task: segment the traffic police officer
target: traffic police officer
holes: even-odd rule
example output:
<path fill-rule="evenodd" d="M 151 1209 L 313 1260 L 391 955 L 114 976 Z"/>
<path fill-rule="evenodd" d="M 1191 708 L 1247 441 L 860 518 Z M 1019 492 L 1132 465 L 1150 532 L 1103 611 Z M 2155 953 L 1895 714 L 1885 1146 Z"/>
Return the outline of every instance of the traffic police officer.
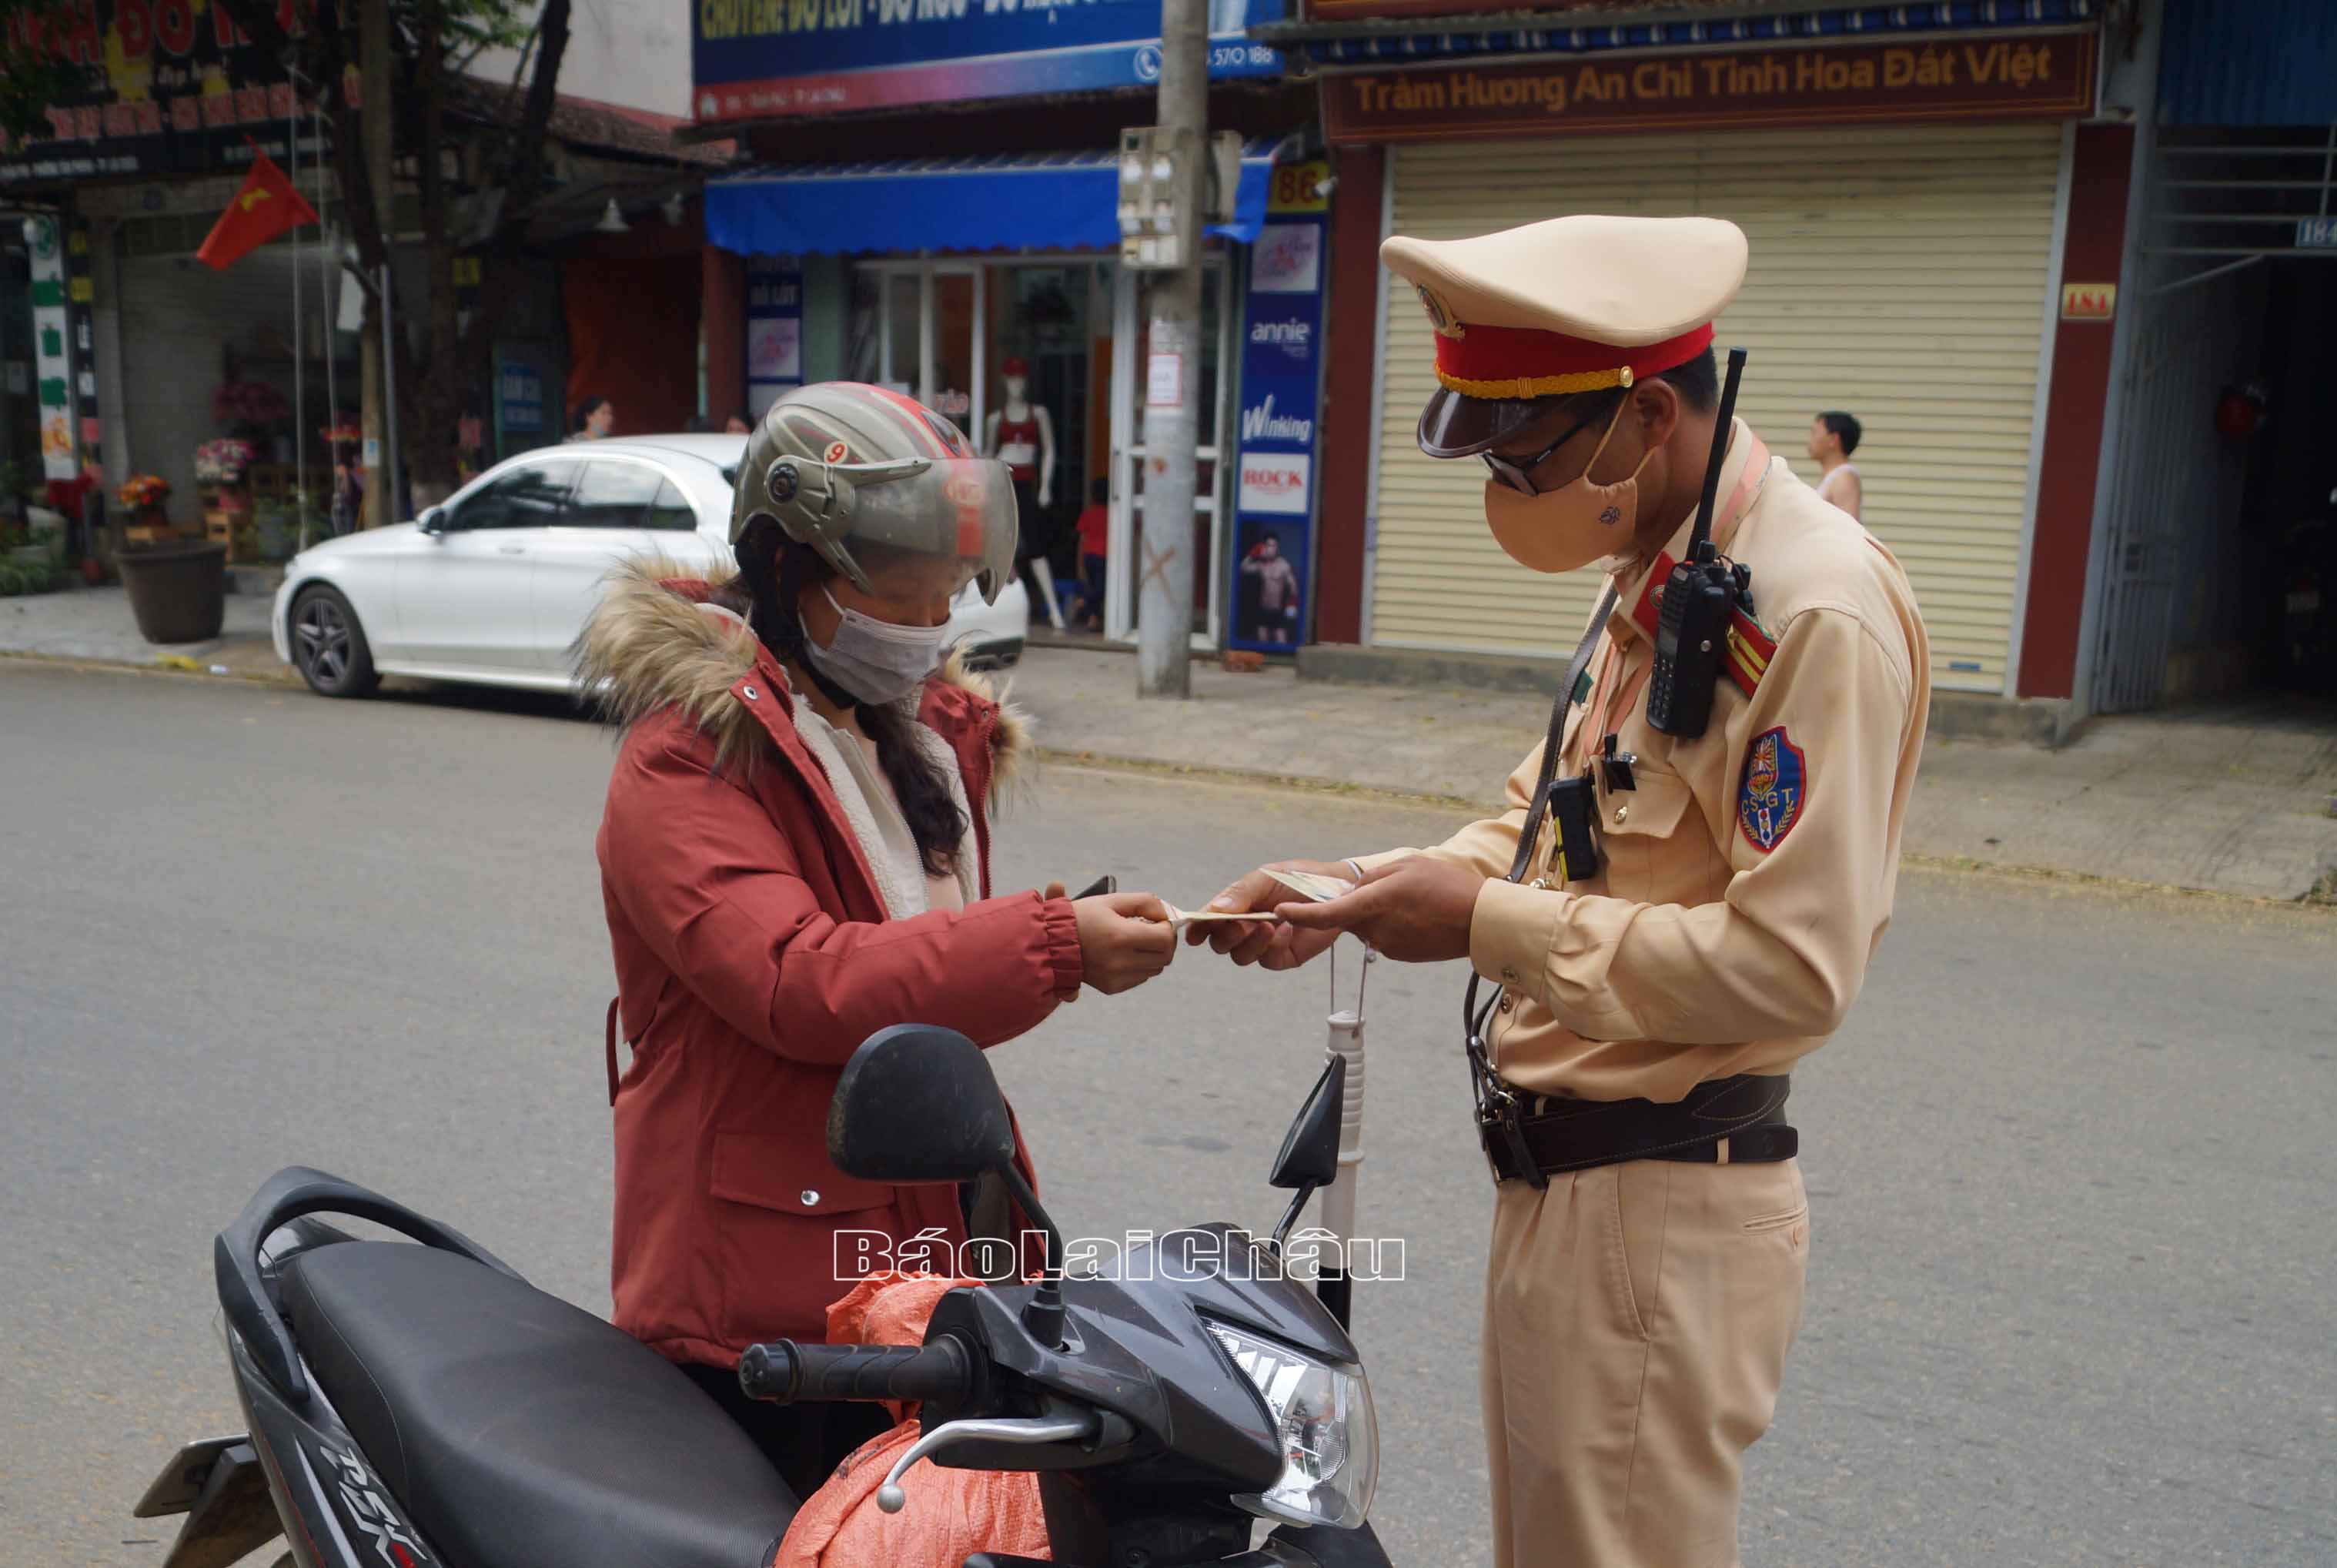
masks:
<path fill-rule="evenodd" d="M 1539 826 L 1530 860 L 1518 852 L 1540 780 L 1541 748 L 1509 780 L 1507 814 L 1468 826 L 1439 847 L 1294 867 L 1362 883 L 1331 901 L 1300 904 L 1263 871 L 1241 879 L 1211 907 L 1279 910 L 1279 924 L 1193 930 L 1240 961 L 1292 967 L 1350 930 L 1400 961 L 1465 958 L 1499 995 L 1481 1015 L 1480 1123 L 1497 1184 L 1482 1334 L 1482 1385 L 1498 1564 L 1678 1568 L 1735 1564 L 1743 1453 L 1768 1426 L 1802 1306 L 1809 1222 L 1793 1130 L 1782 1117 L 1789 1068 L 1841 1025 L 1891 913 L 1902 828 L 1926 725 L 1927 640 L 1903 570 L 1860 524 L 1817 496 L 1739 420 L 1719 449 L 1712 323 L 1741 285 L 1748 251 L 1742 231 L 1719 220 L 1573 216 L 1465 240 L 1388 240 L 1382 260 L 1416 289 L 1436 330 L 1437 391 L 1418 423 L 1421 448 L 1434 457 L 1485 459 L 1487 523 L 1506 553 L 1540 573 L 1606 564 L 1612 611 L 1585 635 L 1555 778 L 1580 806 L 1575 844 Z M 1745 588 L 1729 616 L 1708 723 L 1693 737 L 1649 723 L 1647 703 L 1664 589 L 1684 554 L 1715 451 L 1721 451 L 1710 528 L 1723 575 Z"/>

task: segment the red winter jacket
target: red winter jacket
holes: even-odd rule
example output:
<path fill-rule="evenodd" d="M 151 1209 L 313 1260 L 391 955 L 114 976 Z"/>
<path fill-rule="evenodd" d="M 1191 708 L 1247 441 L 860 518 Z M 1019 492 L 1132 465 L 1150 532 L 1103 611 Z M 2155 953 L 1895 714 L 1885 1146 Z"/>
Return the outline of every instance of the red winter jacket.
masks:
<path fill-rule="evenodd" d="M 662 581 L 646 565 L 616 580 L 579 641 L 579 671 L 624 728 L 597 846 L 619 990 L 611 1022 L 610 1070 L 615 1124 L 614 1322 L 671 1359 L 730 1366 L 756 1340 L 824 1338 L 828 1305 L 846 1292 L 834 1259 L 838 1230 L 881 1230 L 899 1240 L 936 1227 L 954 1243 L 965 1234 L 955 1186 L 894 1186 L 846 1177 L 826 1156 L 825 1122 L 842 1065 L 870 1034 L 904 1021 L 946 1024 L 987 1047 L 1028 1032 L 1079 988 L 1083 970 L 1071 906 L 1029 892 L 990 897 L 988 799 L 1022 743 L 1020 721 L 953 669 L 927 684 L 919 715 L 955 752 L 973 813 L 982 899 L 963 909 L 889 920 L 867 861 L 821 768 L 797 731 L 788 684 L 774 658 L 743 625 L 698 608 L 705 584 Z M 620 1022 L 632 1061 L 619 1079 L 613 1034 Z"/>

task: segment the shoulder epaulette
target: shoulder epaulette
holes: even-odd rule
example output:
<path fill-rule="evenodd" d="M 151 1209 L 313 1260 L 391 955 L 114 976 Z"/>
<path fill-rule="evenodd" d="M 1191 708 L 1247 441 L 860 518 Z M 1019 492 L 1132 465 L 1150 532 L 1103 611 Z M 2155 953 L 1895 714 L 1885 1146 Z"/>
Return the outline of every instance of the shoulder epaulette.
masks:
<path fill-rule="evenodd" d="M 1727 636 L 1725 666 L 1731 680 L 1749 697 L 1754 694 L 1775 651 L 1775 642 L 1749 613 L 1740 608 L 1734 612 Z M 1677 563 L 1667 554 L 1659 554 L 1639 599 L 1632 612 L 1632 620 L 1653 642 L 1659 630 L 1657 604 L 1663 584 L 1668 582 Z"/>

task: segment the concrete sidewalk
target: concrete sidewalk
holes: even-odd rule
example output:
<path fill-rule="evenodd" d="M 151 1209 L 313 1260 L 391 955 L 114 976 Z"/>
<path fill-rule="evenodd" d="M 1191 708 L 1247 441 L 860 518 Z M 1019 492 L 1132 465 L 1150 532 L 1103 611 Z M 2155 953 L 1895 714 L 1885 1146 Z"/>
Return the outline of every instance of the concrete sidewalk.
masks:
<path fill-rule="evenodd" d="M 2269 696 L 2190 712 L 2097 720 L 2059 751 L 1990 740 L 1930 741 L 1903 839 L 1910 855 L 2276 899 L 2305 897 L 2337 868 L 2337 709 Z M 1197 662 L 1190 704 L 1134 701 L 1134 662 L 1118 652 L 1035 648 L 1012 674 L 1012 695 L 1038 720 L 1038 742 L 1052 755 L 1258 775 L 1450 799 L 1460 814 L 1496 804 L 1507 776 L 1547 730 L 1548 704 L 1533 696 L 1298 681 L 1287 668 L 1239 675 Z"/>
<path fill-rule="evenodd" d="M 200 671 L 244 678 L 298 681 L 298 674 L 277 660 L 269 637 L 270 596 L 229 593 L 220 638 L 176 646 L 151 644 L 140 635 L 125 591 L 118 586 L 90 588 L 77 585 L 53 593 L 0 598 L 0 653 L 27 654 L 53 659 L 184 669 L 190 662 Z"/>
<path fill-rule="evenodd" d="M 2337 710 L 2270 696 L 2193 711 L 2095 721 L 2072 745 L 2053 752 L 2019 743 L 1931 740 L 1905 834 L 1904 850 L 1914 856 L 2276 899 L 2303 898 L 2337 875 Z M 1534 695 L 1298 681 L 1287 667 L 1238 675 L 1197 662 L 1191 703 L 1135 701 L 1135 662 L 1123 652 L 1034 645 L 1007 678 L 1012 697 L 1038 720 L 1038 742 L 1054 759 L 1222 773 L 1444 799 L 1458 820 L 1496 803 L 1508 773 L 1542 736 L 1548 704 Z M 173 649 L 143 642 L 121 589 L 73 589 L 48 595 L 0 599 L 0 652 L 183 670 L 298 683 L 269 644 L 267 597 L 230 594 L 221 639 Z"/>

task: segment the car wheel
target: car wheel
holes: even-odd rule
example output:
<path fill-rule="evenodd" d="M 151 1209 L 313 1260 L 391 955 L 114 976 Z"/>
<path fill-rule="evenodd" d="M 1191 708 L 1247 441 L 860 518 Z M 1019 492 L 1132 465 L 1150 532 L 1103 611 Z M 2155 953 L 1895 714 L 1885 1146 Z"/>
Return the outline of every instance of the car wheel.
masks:
<path fill-rule="evenodd" d="M 362 628 L 345 597 L 333 588 L 319 585 L 301 592 L 290 611 L 289 639 L 298 670 L 313 691 L 327 697 L 363 697 L 370 694 L 380 683 Z"/>

